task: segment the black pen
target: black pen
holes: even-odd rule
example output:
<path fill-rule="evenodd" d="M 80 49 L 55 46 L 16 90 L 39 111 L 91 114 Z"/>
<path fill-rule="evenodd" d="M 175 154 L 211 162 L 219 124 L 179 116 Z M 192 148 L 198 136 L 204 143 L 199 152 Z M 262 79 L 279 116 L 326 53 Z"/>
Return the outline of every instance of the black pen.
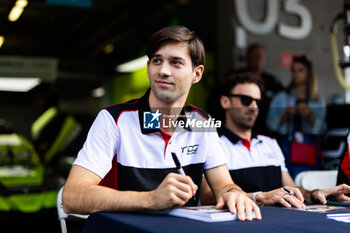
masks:
<path fill-rule="evenodd" d="M 294 191 L 284 187 L 283 188 L 287 193 L 291 195 L 295 195 Z M 308 204 L 308 203 L 304 198 L 303 202 L 304 204 Z"/>
<path fill-rule="evenodd" d="M 295 195 L 294 191 L 291 190 L 284 187 L 283 188 L 287 193 L 291 195 Z"/>
<path fill-rule="evenodd" d="M 176 155 L 173 151 L 171 154 L 172 154 L 172 157 L 177 168 L 179 173 L 183 175 L 186 175 Z M 194 194 L 193 199 L 196 203 L 196 198 Z"/>
<path fill-rule="evenodd" d="M 183 175 L 186 175 L 176 155 L 173 151 L 171 154 L 172 154 L 172 157 L 177 168 L 179 173 Z"/>

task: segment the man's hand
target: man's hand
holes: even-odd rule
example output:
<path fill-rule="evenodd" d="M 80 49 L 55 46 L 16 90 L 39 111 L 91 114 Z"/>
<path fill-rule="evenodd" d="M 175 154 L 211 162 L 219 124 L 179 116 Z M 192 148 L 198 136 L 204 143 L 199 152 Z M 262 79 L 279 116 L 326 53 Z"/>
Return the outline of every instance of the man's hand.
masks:
<path fill-rule="evenodd" d="M 288 208 L 295 207 L 303 209 L 307 207 L 303 204 L 304 199 L 302 194 L 299 189 L 295 187 L 285 186 L 285 188 L 294 192 L 294 195 L 290 194 L 282 188 L 280 188 L 267 192 L 260 193 L 256 195 L 256 198 L 257 202 L 266 205 L 274 205 L 279 203 Z"/>
<path fill-rule="evenodd" d="M 182 206 L 194 196 L 198 188 L 196 184 L 192 181 L 191 177 L 179 174 L 173 173 L 169 173 L 166 177 L 158 187 L 158 188 L 148 193 L 147 197 L 148 199 L 150 209 L 157 210 L 161 210 L 168 209 L 174 206 Z"/>
<path fill-rule="evenodd" d="M 231 212 L 238 215 L 238 219 L 241 221 L 248 220 L 248 221 L 252 221 L 252 211 L 256 212 L 255 213 L 256 219 L 260 220 L 261 219 L 261 215 L 259 207 L 242 191 L 236 189 L 225 193 L 218 198 L 216 207 L 217 209 L 221 209 L 226 206 L 230 211 Z"/>
<path fill-rule="evenodd" d="M 322 190 L 318 190 L 312 193 L 313 197 L 313 199 L 318 200 L 323 204 L 326 204 L 326 199 L 329 198 L 333 198 L 339 201 L 350 201 L 350 197 L 349 197 L 344 194 L 350 194 L 350 186 L 345 184 L 343 184 L 334 187 Z"/>

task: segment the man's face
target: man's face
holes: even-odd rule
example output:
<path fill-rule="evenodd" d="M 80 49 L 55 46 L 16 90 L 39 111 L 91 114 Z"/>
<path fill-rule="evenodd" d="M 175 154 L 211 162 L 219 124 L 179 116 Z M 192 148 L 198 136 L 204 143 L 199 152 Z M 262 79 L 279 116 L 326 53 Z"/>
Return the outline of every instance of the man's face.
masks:
<path fill-rule="evenodd" d="M 200 80 L 203 70 L 203 66 L 198 66 L 193 69 L 190 55 L 189 53 L 187 44 L 176 42 L 169 42 L 162 46 L 147 63 L 147 72 L 150 82 L 151 91 L 152 91 L 154 95 L 159 101 L 169 103 L 175 102 L 180 99 L 185 101 L 186 99 L 192 84 L 197 82 Z"/>
<path fill-rule="evenodd" d="M 266 61 L 266 57 L 264 49 L 262 47 L 258 47 L 254 49 L 253 49 L 250 54 L 247 58 L 247 65 L 251 72 L 255 73 L 259 73 L 263 71 L 265 67 Z"/>
<path fill-rule="evenodd" d="M 247 107 L 244 103 L 244 99 L 242 102 L 242 97 L 228 97 L 230 102 L 227 109 L 228 113 L 228 119 L 225 119 L 231 121 L 235 126 L 239 129 L 246 130 L 252 128 L 258 115 L 259 111 L 257 103 L 253 100 Z M 259 88 L 256 84 L 252 83 L 247 83 L 243 84 L 238 84 L 231 90 L 231 94 L 236 95 L 248 96 L 254 99 L 261 99 L 261 93 Z"/>

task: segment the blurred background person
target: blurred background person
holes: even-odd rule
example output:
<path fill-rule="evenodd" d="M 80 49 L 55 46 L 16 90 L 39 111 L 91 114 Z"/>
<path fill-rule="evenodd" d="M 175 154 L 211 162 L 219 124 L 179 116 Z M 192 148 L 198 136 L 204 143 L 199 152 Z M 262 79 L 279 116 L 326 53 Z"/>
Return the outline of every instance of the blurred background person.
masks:
<path fill-rule="evenodd" d="M 279 141 L 286 159 L 287 167 L 289 167 L 293 176 L 297 174 L 297 170 L 307 170 L 312 168 L 310 167 L 300 167 L 300 169 L 296 167 L 292 168 L 291 159 L 291 143 L 295 142 L 300 143 L 308 143 L 315 144 L 315 136 L 320 135 L 326 131 L 326 104 L 323 98 L 319 96 L 317 81 L 314 71 L 313 65 L 310 59 L 305 55 L 299 55 L 293 57 L 291 68 L 291 81 L 286 90 L 278 93 L 273 99 L 270 105 L 266 120 L 266 123 L 270 130 L 271 130 L 279 135 Z M 311 165 L 307 163 L 303 165 Z"/>
<path fill-rule="evenodd" d="M 235 73 L 250 72 L 254 74 L 258 77 L 263 81 L 264 91 L 262 95 L 262 102 L 260 108 L 260 112 L 254 127 L 256 132 L 261 134 L 273 136 L 273 132 L 269 130 L 266 126 L 265 122 L 270 103 L 272 99 L 276 94 L 284 89 L 282 83 L 272 74 L 266 71 L 265 72 L 266 62 L 266 53 L 265 49 L 261 44 L 257 43 L 253 43 L 248 46 L 246 52 L 245 59 L 246 67 L 235 70 L 229 73 Z"/>

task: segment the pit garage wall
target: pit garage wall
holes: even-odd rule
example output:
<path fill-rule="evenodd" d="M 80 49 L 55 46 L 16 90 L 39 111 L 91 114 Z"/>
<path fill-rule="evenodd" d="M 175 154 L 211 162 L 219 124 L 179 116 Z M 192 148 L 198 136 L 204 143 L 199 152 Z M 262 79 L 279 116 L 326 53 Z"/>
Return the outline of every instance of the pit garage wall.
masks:
<path fill-rule="evenodd" d="M 242 24 L 238 17 L 237 8 L 235 2 L 240 0 L 221 0 L 217 2 L 217 22 L 218 42 L 217 46 L 218 50 L 217 64 L 220 77 L 228 70 L 240 67 L 244 65 L 244 48 L 239 48 L 238 44 L 248 44 L 256 42 L 263 44 L 267 52 L 267 65 L 266 70 L 276 75 L 285 86 L 290 82 L 290 74 L 289 69 L 281 67 L 282 54 L 301 53 L 305 53 L 313 60 L 316 74 L 318 78 L 320 94 L 330 103 L 333 101 L 333 96 L 338 95 L 343 101 L 344 97 L 344 91 L 335 79 L 333 68 L 331 61 L 331 55 L 329 39 L 329 28 L 331 23 L 337 14 L 343 11 L 344 0 L 245 0 L 249 12 L 245 15 L 255 24 L 262 24 L 267 18 L 266 12 L 268 8 L 268 4 L 277 4 L 277 13 L 275 18 L 270 19 L 272 27 L 265 29 L 260 26 L 254 30 L 266 32 L 259 35 L 255 32 L 250 32 L 246 26 Z M 299 38 L 291 38 L 296 37 L 297 33 L 284 33 L 280 31 L 283 26 L 298 28 Z M 339 25 L 338 44 L 339 50 L 344 42 L 342 28 L 343 24 Z M 243 40 L 237 40 L 235 32 L 238 26 L 246 33 L 243 33 Z M 312 20 L 310 30 L 307 29 L 308 17 Z M 340 52 L 339 56 L 343 56 Z"/>

